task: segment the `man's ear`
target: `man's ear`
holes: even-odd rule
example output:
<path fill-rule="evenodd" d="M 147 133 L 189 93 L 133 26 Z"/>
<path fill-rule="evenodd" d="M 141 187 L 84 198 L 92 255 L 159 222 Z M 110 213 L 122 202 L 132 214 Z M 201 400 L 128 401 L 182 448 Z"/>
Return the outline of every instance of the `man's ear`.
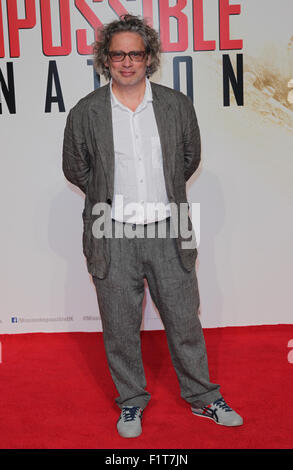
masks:
<path fill-rule="evenodd" d="M 151 63 L 151 57 L 149 53 L 147 56 L 146 64 L 148 68 L 149 67 Z"/>
<path fill-rule="evenodd" d="M 104 66 L 108 68 L 109 68 L 109 59 L 107 55 L 104 61 Z"/>

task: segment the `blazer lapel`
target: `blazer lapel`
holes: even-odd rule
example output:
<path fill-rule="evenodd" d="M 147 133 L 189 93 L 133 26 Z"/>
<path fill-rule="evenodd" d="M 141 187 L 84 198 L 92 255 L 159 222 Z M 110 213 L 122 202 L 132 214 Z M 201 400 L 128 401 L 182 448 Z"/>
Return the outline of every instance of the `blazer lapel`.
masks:
<path fill-rule="evenodd" d="M 173 188 L 173 180 L 175 172 L 176 137 L 176 126 L 175 117 L 170 105 L 161 92 L 161 89 L 152 82 L 151 82 L 153 98 L 153 107 L 156 120 L 161 143 L 163 160 L 163 164 L 166 188 L 169 199 L 170 200 L 174 199 Z"/>
<path fill-rule="evenodd" d="M 102 161 L 102 163 L 107 180 L 109 195 L 113 195 L 114 181 L 114 144 L 113 137 L 112 114 L 110 95 L 110 85 L 108 84 L 100 89 L 97 97 L 91 110 L 92 115 L 91 119 L 92 133 Z"/>

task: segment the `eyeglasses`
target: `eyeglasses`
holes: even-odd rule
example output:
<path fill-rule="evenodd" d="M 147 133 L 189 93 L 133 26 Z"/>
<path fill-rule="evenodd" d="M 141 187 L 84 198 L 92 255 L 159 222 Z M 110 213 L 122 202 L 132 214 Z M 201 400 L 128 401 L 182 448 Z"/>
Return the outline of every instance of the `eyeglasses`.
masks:
<path fill-rule="evenodd" d="M 125 56 L 129 56 L 130 60 L 136 62 L 141 62 L 145 59 L 146 51 L 131 51 L 127 53 L 123 51 L 108 51 L 108 55 L 113 62 L 122 62 L 127 57 Z"/>

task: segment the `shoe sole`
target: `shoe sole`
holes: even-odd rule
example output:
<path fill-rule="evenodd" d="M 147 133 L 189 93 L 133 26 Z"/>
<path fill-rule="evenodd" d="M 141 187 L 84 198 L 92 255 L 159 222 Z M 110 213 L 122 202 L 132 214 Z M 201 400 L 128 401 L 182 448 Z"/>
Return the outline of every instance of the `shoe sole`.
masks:
<path fill-rule="evenodd" d="M 215 419 L 209 416 L 205 415 L 199 414 L 191 410 L 193 415 L 203 418 L 204 418 L 208 419 L 212 421 L 216 424 L 221 425 L 227 427 L 235 427 L 243 425 L 243 421 L 236 424 L 227 424 L 216 421 Z"/>
<path fill-rule="evenodd" d="M 142 431 L 139 432 L 139 434 L 131 435 L 125 435 L 121 433 L 118 431 L 118 435 L 119 433 L 120 437 L 127 438 L 134 438 L 139 437 L 142 433 Z"/>

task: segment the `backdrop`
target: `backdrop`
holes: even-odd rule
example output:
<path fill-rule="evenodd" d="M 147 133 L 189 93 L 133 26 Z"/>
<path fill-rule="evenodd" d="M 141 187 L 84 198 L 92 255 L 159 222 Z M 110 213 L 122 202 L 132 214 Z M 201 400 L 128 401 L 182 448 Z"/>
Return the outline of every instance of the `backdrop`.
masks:
<path fill-rule="evenodd" d="M 193 99 L 202 135 L 202 165 L 188 184 L 188 200 L 198 208 L 195 216 L 199 247 L 197 267 L 201 299 L 201 320 L 204 327 L 288 323 L 292 323 L 292 221 L 293 53 L 292 0 L 146 0 L 142 1 L 130 0 L 0 0 L 0 96 L 1 168 L 1 305 L 0 333 L 79 331 L 101 331 L 101 325 L 95 290 L 82 253 L 82 212 L 85 196 L 65 179 L 62 172 L 62 150 L 63 132 L 68 111 L 79 99 L 104 83 L 93 71 L 91 49 L 95 37 L 94 30 L 99 24 L 111 21 L 126 11 L 144 16 L 160 32 L 163 48 L 161 71 L 152 78 L 156 82 L 181 90 Z M 142 329 L 162 329 L 162 324 L 146 285 Z"/>

